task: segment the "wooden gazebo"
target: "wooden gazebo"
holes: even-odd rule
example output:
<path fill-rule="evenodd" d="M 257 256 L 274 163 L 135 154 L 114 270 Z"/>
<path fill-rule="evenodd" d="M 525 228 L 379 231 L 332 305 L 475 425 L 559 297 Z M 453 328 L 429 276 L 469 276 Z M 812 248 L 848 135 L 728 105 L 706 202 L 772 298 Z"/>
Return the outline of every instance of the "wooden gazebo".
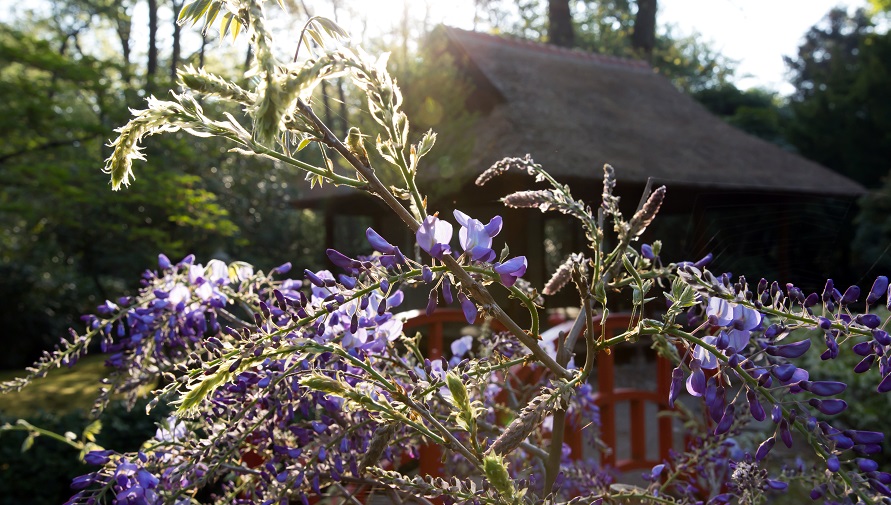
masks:
<path fill-rule="evenodd" d="M 729 252 L 728 257 L 767 256 L 777 267 L 775 275 L 789 281 L 809 274 L 794 258 L 797 248 L 815 249 L 808 241 L 831 242 L 850 220 L 850 208 L 865 189 L 857 183 L 793 153 L 734 128 L 711 113 L 644 62 L 596 54 L 442 26 L 431 35 L 434 44 L 474 85 L 465 105 L 479 115 L 471 135 L 474 145 L 471 161 L 449 186 L 462 188 L 453 194 L 438 195 L 429 207 L 449 216 L 454 207 L 482 220 L 497 214 L 505 215 L 504 240 L 531 259 L 527 278 L 540 285 L 548 276 L 544 246 L 558 242 L 558 255 L 582 249 L 580 233 L 559 216 L 544 216 L 537 212 L 505 210 L 497 199 L 513 190 L 529 188 L 533 183 L 525 176 L 504 177 L 480 189 L 472 184 L 477 175 L 503 157 L 530 155 L 560 181 L 570 184 L 575 195 L 597 205 L 600 199 L 603 164 L 614 166 L 623 203 L 633 210 L 648 179 L 669 189 L 662 216 L 656 223 L 656 238 L 661 224 L 670 260 L 693 259 L 707 252 Z M 323 210 L 329 225 L 328 244 L 337 246 L 336 231 L 358 218 L 357 228 L 371 223 L 394 231 L 401 228 L 378 201 L 357 192 L 336 189 L 310 193 L 297 204 Z M 757 229 L 736 233 L 716 216 L 728 216 L 741 209 L 746 215 L 759 214 Z M 819 230 L 810 225 L 815 211 L 822 221 Z M 413 240 L 406 234 L 402 245 L 409 251 Z M 437 174 L 436 168 L 429 168 L 423 174 Z"/>

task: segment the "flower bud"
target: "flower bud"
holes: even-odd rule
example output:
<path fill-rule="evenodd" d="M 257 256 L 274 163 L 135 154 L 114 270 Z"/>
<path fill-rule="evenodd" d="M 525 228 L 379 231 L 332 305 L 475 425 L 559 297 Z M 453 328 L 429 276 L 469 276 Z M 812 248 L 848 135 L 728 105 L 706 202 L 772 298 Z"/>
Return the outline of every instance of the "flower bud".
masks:
<path fill-rule="evenodd" d="M 875 479 L 869 479 L 868 481 L 870 486 L 873 490 L 886 496 L 891 497 L 891 488 L 878 481 Z"/>
<path fill-rule="evenodd" d="M 436 289 L 432 289 L 430 292 L 425 312 L 428 317 L 433 314 L 437 306 L 438 302 L 438 293 Z"/>
<path fill-rule="evenodd" d="M 701 269 L 708 265 L 713 259 L 713 254 L 708 252 L 705 256 L 693 264 L 694 267 Z"/>
<path fill-rule="evenodd" d="M 821 298 L 824 303 L 828 303 L 828 302 L 832 301 L 832 297 L 834 286 L 832 279 L 827 279 Z"/>
<path fill-rule="evenodd" d="M 668 402 L 669 408 L 674 408 L 674 404 L 680 393 L 681 388 L 684 382 L 684 373 L 680 366 L 679 366 L 672 370 L 672 377 L 669 394 Z"/>
<path fill-rule="evenodd" d="M 765 349 L 767 353 L 773 356 L 788 358 L 797 358 L 804 354 L 809 348 L 811 343 L 809 339 L 806 339 L 795 343 L 777 346 L 769 346 Z"/>
<path fill-rule="evenodd" d="M 863 445 L 857 445 L 853 446 L 853 450 L 858 454 L 867 455 L 879 454 L 883 451 L 882 445 L 878 444 L 867 444 Z"/>
<path fill-rule="evenodd" d="M 766 479 L 766 484 L 768 489 L 779 491 L 785 491 L 788 487 L 788 483 L 772 479 Z"/>
<path fill-rule="evenodd" d="M 841 306 L 849 305 L 856 302 L 859 298 L 861 291 L 859 287 L 854 284 L 847 289 L 839 302 Z"/>
<path fill-rule="evenodd" d="M 861 314 L 856 317 L 857 323 L 861 324 L 871 329 L 877 328 L 881 323 L 880 317 L 874 314 Z"/>
<path fill-rule="evenodd" d="M 819 396 L 831 396 L 842 393 L 847 387 L 845 383 L 833 381 L 800 381 L 799 386 L 804 390 Z"/>
<path fill-rule="evenodd" d="M 366 231 L 366 238 L 375 250 L 384 254 L 393 254 L 395 251 L 395 247 L 384 239 L 370 227 Z"/>
<path fill-rule="evenodd" d="M 757 294 L 760 295 L 765 292 L 768 287 L 768 282 L 765 278 L 761 278 L 757 286 Z"/>
<path fill-rule="evenodd" d="M 878 301 L 886 292 L 889 287 L 889 279 L 885 276 L 878 276 L 871 288 L 866 301 L 868 305 L 872 305 L 878 302 Z"/>
<path fill-rule="evenodd" d="M 654 254 L 652 246 L 648 244 L 641 244 L 641 256 L 651 261 L 655 259 L 655 254 Z"/>
<path fill-rule="evenodd" d="M 778 405 L 774 405 L 770 410 L 770 420 L 774 422 L 774 424 L 779 424 L 780 420 L 783 419 L 783 408 Z"/>
<path fill-rule="evenodd" d="M 787 448 L 791 448 L 793 443 L 791 430 L 788 422 L 784 419 L 779 423 L 779 428 L 781 439 Z"/>
<path fill-rule="evenodd" d="M 773 375 L 777 377 L 777 379 L 784 383 L 790 380 L 797 369 L 796 365 L 789 363 L 778 365 L 771 368 Z"/>
<path fill-rule="evenodd" d="M 309 279 L 312 284 L 318 287 L 325 287 L 325 281 L 319 277 L 314 273 L 308 269 L 305 269 L 304 274 Z"/>
<path fill-rule="evenodd" d="M 730 429 L 734 420 L 735 408 L 734 404 L 729 404 L 726 408 L 723 416 L 720 421 L 717 425 L 714 431 L 714 435 L 720 435 L 728 432 Z"/>
<path fill-rule="evenodd" d="M 878 463 L 870 459 L 866 458 L 857 458 L 856 461 L 861 472 L 870 472 L 878 470 Z"/>
<path fill-rule="evenodd" d="M 766 418 L 766 414 L 755 392 L 749 389 L 746 394 L 747 400 L 749 404 L 750 412 L 753 418 L 757 421 L 764 421 Z"/>
<path fill-rule="evenodd" d="M 852 346 L 852 351 L 856 354 L 862 356 L 866 356 L 873 355 L 874 353 L 872 342 L 867 341 L 865 342 L 861 342 Z"/>
<path fill-rule="evenodd" d="M 819 294 L 815 293 L 811 293 L 811 294 L 807 296 L 803 304 L 805 306 L 804 307 L 808 308 L 812 307 L 817 304 L 820 300 Z"/>
<path fill-rule="evenodd" d="M 756 452 L 755 457 L 755 461 L 762 461 L 768 454 L 775 444 L 775 437 L 770 437 L 760 444 Z"/>
<path fill-rule="evenodd" d="M 847 430 L 843 432 L 858 444 L 881 444 L 884 440 L 885 436 L 884 433 L 879 432 L 852 430 Z"/>
<path fill-rule="evenodd" d="M 820 400 L 815 398 L 811 398 L 808 403 L 815 408 L 824 414 L 829 415 L 835 415 L 840 413 L 847 408 L 847 403 L 843 400 L 836 399 Z"/>
<path fill-rule="evenodd" d="M 443 298 L 446 304 L 449 305 L 453 303 L 453 299 L 452 295 L 450 279 L 448 275 L 444 275 L 442 279 L 442 283 L 441 287 L 443 295 Z"/>
<path fill-rule="evenodd" d="M 827 467 L 829 471 L 835 473 L 840 469 L 840 463 L 837 456 L 833 455 L 827 459 Z"/>
<path fill-rule="evenodd" d="M 469 324 L 474 324 L 477 316 L 478 312 L 476 305 L 470 300 L 465 296 L 463 292 L 458 292 L 458 299 L 465 317 L 465 318 Z"/>

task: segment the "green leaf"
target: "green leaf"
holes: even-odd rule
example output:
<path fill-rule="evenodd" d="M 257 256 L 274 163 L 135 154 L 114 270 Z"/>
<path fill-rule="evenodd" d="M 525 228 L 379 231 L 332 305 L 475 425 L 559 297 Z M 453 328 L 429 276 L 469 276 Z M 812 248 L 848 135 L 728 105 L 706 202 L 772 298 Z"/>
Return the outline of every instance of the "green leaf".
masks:
<path fill-rule="evenodd" d="M 428 130 L 421 139 L 418 144 L 417 154 L 418 158 L 420 158 L 427 154 L 433 147 L 435 143 L 436 139 L 436 134 L 432 130 Z"/>
<path fill-rule="evenodd" d="M 27 437 L 23 442 L 22 446 L 21 447 L 21 452 L 24 452 L 23 453 L 27 451 L 33 446 L 36 436 L 34 433 L 30 433 Z"/>
<path fill-rule="evenodd" d="M 84 439 L 90 442 L 95 442 L 95 437 L 101 432 L 102 428 L 102 422 L 97 419 L 86 427 L 85 427 L 82 435 Z"/>
<path fill-rule="evenodd" d="M 296 150 L 299 152 L 303 150 L 305 148 L 312 142 L 312 138 L 307 137 L 307 138 L 302 139 L 299 143 Z"/>
<path fill-rule="evenodd" d="M 199 405 L 221 385 L 231 379 L 232 374 L 226 370 L 221 368 L 215 373 L 206 377 L 196 384 L 193 385 L 177 402 L 178 404 L 176 412 L 176 416 L 189 417 L 197 413 Z"/>

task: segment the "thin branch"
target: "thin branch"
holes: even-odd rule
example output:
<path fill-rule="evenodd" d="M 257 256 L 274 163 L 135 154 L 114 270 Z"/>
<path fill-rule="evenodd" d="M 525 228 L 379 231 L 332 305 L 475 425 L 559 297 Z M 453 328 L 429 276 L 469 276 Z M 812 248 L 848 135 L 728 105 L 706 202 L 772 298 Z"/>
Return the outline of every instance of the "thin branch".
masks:
<path fill-rule="evenodd" d="M 101 133 L 96 133 L 73 139 L 59 140 L 49 141 L 36 147 L 26 148 L 0 155 L 0 164 L 1 164 L 10 159 L 23 155 L 72 145 L 99 137 Z"/>
<path fill-rule="evenodd" d="M 477 301 L 529 349 L 536 358 L 559 377 L 570 379 L 573 375 L 547 354 L 537 343 L 537 335 L 530 336 L 496 303 L 493 297 L 484 286 L 472 278 L 451 255 L 444 255 L 443 262 Z M 323 134 L 322 142 L 339 152 L 368 182 L 368 190 L 383 199 L 386 203 L 409 228 L 412 232 L 416 232 L 420 226 L 410 212 L 405 208 L 376 176 L 372 168 L 364 164 L 340 141 L 303 100 L 298 100 L 298 109 L 307 116 Z"/>

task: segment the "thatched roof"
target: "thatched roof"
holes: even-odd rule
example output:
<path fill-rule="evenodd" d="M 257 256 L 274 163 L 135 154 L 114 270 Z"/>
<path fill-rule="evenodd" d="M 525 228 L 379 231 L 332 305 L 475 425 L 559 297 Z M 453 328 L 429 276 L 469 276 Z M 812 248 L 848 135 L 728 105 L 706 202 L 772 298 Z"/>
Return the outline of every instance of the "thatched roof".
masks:
<path fill-rule="evenodd" d="M 464 65 L 478 85 L 498 90 L 493 96 L 494 107 L 477 121 L 473 172 L 478 173 L 505 156 L 521 156 L 528 152 L 554 176 L 566 179 L 601 178 L 603 163 L 614 165 L 619 182 L 644 183 L 649 176 L 672 187 L 750 191 L 776 191 L 811 194 L 858 195 L 866 191 L 859 184 L 828 169 L 728 125 L 641 61 L 611 57 L 516 39 L 483 34 L 449 27 L 444 29 L 459 63 Z"/>

